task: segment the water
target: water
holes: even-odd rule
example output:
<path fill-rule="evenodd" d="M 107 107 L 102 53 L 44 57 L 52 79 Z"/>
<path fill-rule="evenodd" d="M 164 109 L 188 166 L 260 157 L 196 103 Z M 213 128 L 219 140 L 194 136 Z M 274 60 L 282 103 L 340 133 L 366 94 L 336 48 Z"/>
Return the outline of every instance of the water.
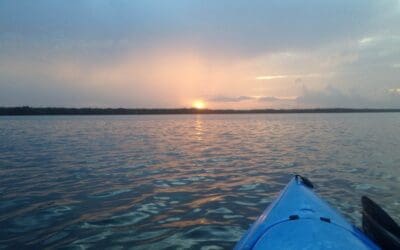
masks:
<path fill-rule="evenodd" d="M 400 222 L 400 114 L 368 114 L 203 115 L 151 116 L 64 116 L 42 117 L 0 117 L 0 248 L 42 248 L 83 249 L 87 248 L 140 249 L 230 249 L 249 226 L 287 183 L 294 172 L 308 177 L 315 183 L 316 191 L 354 223 L 360 224 L 360 196 L 368 193 Z"/>

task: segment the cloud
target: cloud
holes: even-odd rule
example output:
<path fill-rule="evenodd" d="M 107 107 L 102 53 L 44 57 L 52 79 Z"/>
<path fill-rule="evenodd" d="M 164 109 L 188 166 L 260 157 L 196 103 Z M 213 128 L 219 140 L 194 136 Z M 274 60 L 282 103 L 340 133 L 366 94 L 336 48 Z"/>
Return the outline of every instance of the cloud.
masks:
<path fill-rule="evenodd" d="M 400 88 L 390 88 L 392 89 L 388 89 L 388 92 L 392 94 L 399 95 L 400 95 Z"/>
<path fill-rule="evenodd" d="M 258 76 L 254 78 L 257 80 L 267 80 L 282 79 L 290 77 L 287 75 L 267 75 L 265 76 Z"/>
<path fill-rule="evenodd" d="M 399 108 L 400 104 L 400 88 L 395 88 L 381 91 L 379 96 L 369 96 L 362 95 L 353 90 L 354 91 L 344 91 L 334 87 L 328 84 L 324 89 L 320 90 L 312 90 L 305 88 L 303 94 L 297 98 L 296 102 L 300 105 L 305 107 L 320 108 L 326 108 L 324 107 L 332 108 L 336 107 L 341 108 Z"/>
<path fill-rule="evenodd" d="M 386 104 L 366 97 L 359 94 L 355 91 L 350 91 L 346 92 L 335 87 L 331 85 L 326 85 L 324 89 L 318 90 L 312 90 L 304 86 L 303 86 L 303 94 L 296 99 L 299 104 L 307 107 L 318 108 L 361 108 L 382 107 Z"/>
<path fill-rule="evenodd" d="M 211 102 L 223 102 L 221 103 L 228 102 L 239 102 L 244 101 L 251 100 L 255 99 L 255 97 L 247 96 L 239 96 L 235 97 L 227 96 L 215 96 L 208 99 L 207 100 Z"/>
<path fill-rule="evenodd" d="M 400 68 L 400 63 L 395 63 L 397 64 L 393 64 L 392 67 L 395 68 Z"/>
<path fill-rule="evenodd" d="M 272 75 L 258 76 L 254 78 L 257 80 L 272 80 L 277 79 L 294 78 L 306 78 L 321 77 L 321 74 L 314 73 L 311 73 L 307 74 L 297 74 L 289 75 L 291 74 L 285 75 Z M 325 73 L 325 75 L 331 74 L 333 73 Z"/>
<path fill-rule="evenodd" d="M 285 97 L 265 96 L 239 96 L 235 97 L 229 96 L 216 96 L 208 99 L 206 99 L 210 102 L 230 103 L 233 102 L 251 101 L 264 102 L 270 102 L 281 101 L 294 100 L 297 98 L 295 97 Z"/>
<path fill-rule="evenodd" d="M 390 0 L 383 1 L 361 0 L 349 1 L 345 0 L 322 2 L 317 0 L 303 1 L 296 0 L 282 1 L 275 0 L 271 1 L 254 0 L 250 3 L 244 0 L 234 1 L 227 0 L 204 2 L 199 0 L 191 1 L 172 0 L 168 1 L 146 0 L 131 1 L 121 0 L 91 0 L 72 2 L 68 0 L 39 0 L 34 2 L 26 1 L 0 1 L 0 18 L 1 40 L 12 47 L 16 42 L 18 47 L 28 49 L 33 47 L 46 49 L 50 48 L 56 52 L 60 49 L 73 51 L 77 54 L 95 56 L 99 53 L 106 57 L 113 53 L 123 53 L 125 49 L 136 50 L 164 46 L 188 46 L 208 53 L 241 56 L 254 56 L 259 54 L 281 51 L 317 48 L 333 42 L 346 41 L 350 38 L 359 39 L 363 37 L 370 31 L 375 29 L 381 15 L 392 13 L 397 2 Z"/>
<path fill-rule="evenodd" d="M 300 95 L 298 105 L 328 105 L 332 106 L 349 105 L 397 105 L 398 96 L 387 90 L 397 88 L 400 58 L 399 33 L 400 14 L 397 1 L 389 0 L 375 1 L 371 0 L 305 1 L 298 0 L 210 1 L 152 0 L 94 0 L 76 1 L 62 0 L 0 1 L 0 104 L 57 105 L 59 100 L 64 105 L 83 105 L 87 104 L 136 107 L 178 107 L 190 105 L 193 99 L 221 94 L 210 98 L 217 105 L 225 104 L 240 108 L 276 105 L 284 108 L 293 103 L 293 98 Z M 307 90 L 300 88 L 303 83 L 307 85 Z M 327 84 L 334 87 L 324 89 Z"/>
<path fill-rule="evenodd" d="M 281 99 L 276 97 L 270 96 L 266 96 L 258 98 L 258 101 L 265 102 L 273 102 L 281 100 Z"/>

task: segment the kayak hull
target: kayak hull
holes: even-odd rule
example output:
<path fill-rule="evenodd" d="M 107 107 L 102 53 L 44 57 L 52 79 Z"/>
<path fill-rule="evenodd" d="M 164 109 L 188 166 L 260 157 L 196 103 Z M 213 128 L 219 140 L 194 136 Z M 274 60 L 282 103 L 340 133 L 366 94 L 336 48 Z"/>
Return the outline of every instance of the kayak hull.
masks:
<path fill-rule="evenodd" d="M 274 202 L 270 205 L 251 227 L 234 248 L 238 250 L 249 249 L 358 249 L 381 249 L 374 243 L 357 228 L 346 221 L 346 219 L 313 192 L 312 185 L 308 180 L 300 176 L 295 176 L 289 183 Z"/>

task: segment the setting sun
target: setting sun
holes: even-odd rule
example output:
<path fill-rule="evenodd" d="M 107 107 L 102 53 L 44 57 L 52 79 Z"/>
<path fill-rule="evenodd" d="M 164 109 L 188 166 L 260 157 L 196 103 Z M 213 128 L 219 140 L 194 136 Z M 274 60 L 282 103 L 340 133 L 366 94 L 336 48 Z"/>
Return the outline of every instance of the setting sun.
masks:
<path fill-rule="evenodd" d="M 192 105 L 193 108 L 200 109 L 204 109 L 205 107 L 205 103 L 203 101 L 199 100 L 195 101 L 194 101 Z"/>

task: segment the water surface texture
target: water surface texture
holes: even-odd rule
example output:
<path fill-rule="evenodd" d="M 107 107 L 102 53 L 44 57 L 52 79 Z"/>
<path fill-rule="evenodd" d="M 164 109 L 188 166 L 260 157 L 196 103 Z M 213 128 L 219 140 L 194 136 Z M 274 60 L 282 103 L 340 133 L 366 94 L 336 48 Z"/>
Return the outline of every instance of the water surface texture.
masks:
<path fill-rule="evenodd" d="M 101 248 L 124 249 L 231 249 L 237 240 L 291 178 L 292 173 L 304 174 L 314 182 L 317 192 L 353 222 L 360 225 L 360 196 L 367 194 L 378 202 L 399 221 L 400 217 L 400 114 L 299 114 L 135 116 L 76 116 L 0 117 L 0 248 L 43 248 L 72 249 Z"/>

